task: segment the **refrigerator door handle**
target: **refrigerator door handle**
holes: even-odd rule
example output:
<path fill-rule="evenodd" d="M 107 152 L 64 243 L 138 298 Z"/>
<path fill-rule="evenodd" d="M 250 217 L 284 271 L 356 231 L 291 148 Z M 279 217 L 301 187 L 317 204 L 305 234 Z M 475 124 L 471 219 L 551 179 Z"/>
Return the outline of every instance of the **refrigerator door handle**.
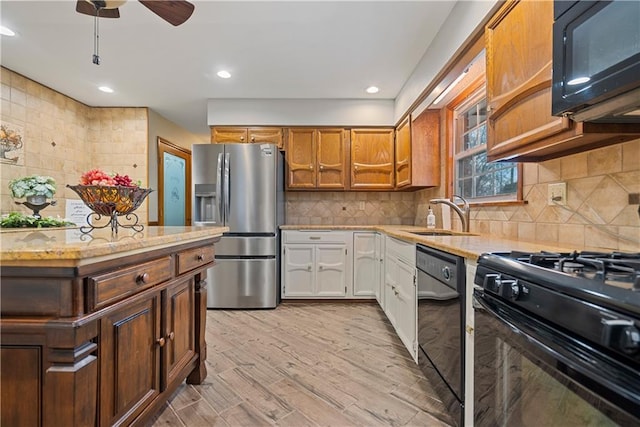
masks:
<path fill-rule="evenodd" d="M 230 153 L 225 153 L 224 185 L 225 187 L 224 191 L 225 215 L 226 222 L 228 223 L 228 219 L 230 218 Z"/>
<path fill-rule="evenodd" d="M 218 154 L 216 174 L 216 206 L 218 213 L 218 219 L 219 223 L 224 224 L 223 212 L 222 211 L 223 206 L 222 185 L 222 181 L 223 153 Z"/>

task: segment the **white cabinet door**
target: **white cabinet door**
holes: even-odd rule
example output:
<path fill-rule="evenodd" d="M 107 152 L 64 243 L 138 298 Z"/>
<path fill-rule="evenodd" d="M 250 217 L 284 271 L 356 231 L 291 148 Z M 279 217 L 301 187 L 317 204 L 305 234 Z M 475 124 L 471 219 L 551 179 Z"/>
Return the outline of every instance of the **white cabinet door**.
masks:
<path fill-rule="evenodd" d="M 399 260 L 397 264 L 396 302 L 396 332 L 417 363 L 417 348 L 416 344 L 417 338 L 417 299 L 415 281 L 415 268 Z"/>
<path fill-rule="evenodd" d="M 293 245 L 284 245 L 283 280 L 283 296 L 288 297 L 306 297 L 314 295 L 315 270 L 315 249 L 315 245 L 310 245 L 297 244 Z"/>
<path fill-rule="evenodd" d="M 385 246 L 385 236 L 380 234 L 381 233 L 376 233 L 375 243 L 376 247 L 376 253 L 378 265 L 378 277 L 375 278 L 375 291 L 376 299 L 383 310 L 384 310 L 384 295 L 385 273 L 385 266 L 384 262 Z"/>
<path fill-rule="evenodd" d="M 331 296 L 342 297 L 346 295 L 346 273 L 347 257 L 345 245 L 336 245 L 322 244 L 315 247 L 316 264 L 317 268 L 316 273 L 316 290 L 315 295 L 320 296 Z"/>
<path fill-rule="evenodd" d="M 384 292 L 384 303 L 383 310 L 391 323 L 395 328 L 397 323 L 396 316 L 397 298 L 395 294 L 397 292 L 396 288 L 397 284 L 396 280 L 398 267 L 398 261 L 394 256 L 387 254 L 384 261 L 385 269 Z"/>
<path fill-rule="evenodd" d="M 353 281 L 353 296 L 375 296 L 378 300 L 379 290 L 379 270 L 380 266 L 378 253 L 376 251 L 376 237 L 379 233 L 371 232 L 355 232 L 353 235 L 353 270 L 354 274 Z"/>

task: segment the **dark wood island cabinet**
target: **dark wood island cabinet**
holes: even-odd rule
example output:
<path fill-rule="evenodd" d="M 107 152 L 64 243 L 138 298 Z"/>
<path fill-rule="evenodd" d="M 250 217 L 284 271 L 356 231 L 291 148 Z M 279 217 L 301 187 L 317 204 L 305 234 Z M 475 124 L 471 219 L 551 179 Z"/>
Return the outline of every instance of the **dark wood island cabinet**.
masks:
<path fill-rule="evenodd" d="M 165 227 L 148 227 L 141 233 L 122 232 L 113 238 L 107 230 L 95 230 L 89 235 L 83 235 L 76 229 L 37 231 L 1 232 L 0 331 L 1 335 L 0 364 L 1 411 L 0 426 L 84 426 L 143 425 L 153 416 L 185 378 L 189 383 L 198 384 L 205 378 L 206 270 L 214 264 L 214 244 L 227 228 Z"/>

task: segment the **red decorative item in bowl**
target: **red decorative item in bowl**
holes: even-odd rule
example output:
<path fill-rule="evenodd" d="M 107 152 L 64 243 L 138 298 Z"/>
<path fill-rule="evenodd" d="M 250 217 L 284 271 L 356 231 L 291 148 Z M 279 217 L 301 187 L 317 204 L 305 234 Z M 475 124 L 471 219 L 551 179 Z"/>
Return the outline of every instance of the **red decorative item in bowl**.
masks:
<path fill-rule="evenodd" d="M 112 231 L 116 233 L 118 225 L 127 228 L 132 228 L 136 231 L 140 231 L 145 227 L 138 223 L 138 216 L 133 213 L 153 190 L 148 188 L 143 188 L 135 186 L 83 185 L 68 185 L 66 186 L 78 194 L 83 202 L 99 217 L 95 218 L 99 220 L 101 216 L 109 216 L 111 219 L 109 223 L 103 227 L 95 227 L 91 226 L 88 231 L 84 231 L 82 226 L 80 231 L 88 232 L 96 228 L 103 228 L 111 224 Z M 135 223 L 131 225 L 125 224 L 120 224 L 117 217 L 124 215 L 126 219 L 135 219 Z"/>

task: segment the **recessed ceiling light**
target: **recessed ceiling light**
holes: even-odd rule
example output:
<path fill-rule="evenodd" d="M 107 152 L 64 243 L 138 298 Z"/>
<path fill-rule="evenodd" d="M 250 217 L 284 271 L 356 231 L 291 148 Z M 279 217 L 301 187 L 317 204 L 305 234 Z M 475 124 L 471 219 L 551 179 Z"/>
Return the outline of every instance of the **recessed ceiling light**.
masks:
<path fill-rule="evenodd" d="M 231 75 L 228 71 L 224 70 L 222 70 L 216 73 L 218 77 L 226 79 L 231 77 Z"/>
<path fill-rule="evenodd" d="M 99 90 L 106 93 L 113 93 L 114 91 L 113 89 L 107 86 L 102 86 L 98 87 Z"/>
<path fill-rule="evenodd" d="M 379 88 L 374 86 L 371 86 L 366 89 L 366 92 L 370 94 L 374 94 L 379 92 Z"/>
<path fill-rule="evenodd" d="M 15 36 L 15 32 L 12 30 L 4 26 L 0 26 L 0 35 L 9 36 Z"/>

